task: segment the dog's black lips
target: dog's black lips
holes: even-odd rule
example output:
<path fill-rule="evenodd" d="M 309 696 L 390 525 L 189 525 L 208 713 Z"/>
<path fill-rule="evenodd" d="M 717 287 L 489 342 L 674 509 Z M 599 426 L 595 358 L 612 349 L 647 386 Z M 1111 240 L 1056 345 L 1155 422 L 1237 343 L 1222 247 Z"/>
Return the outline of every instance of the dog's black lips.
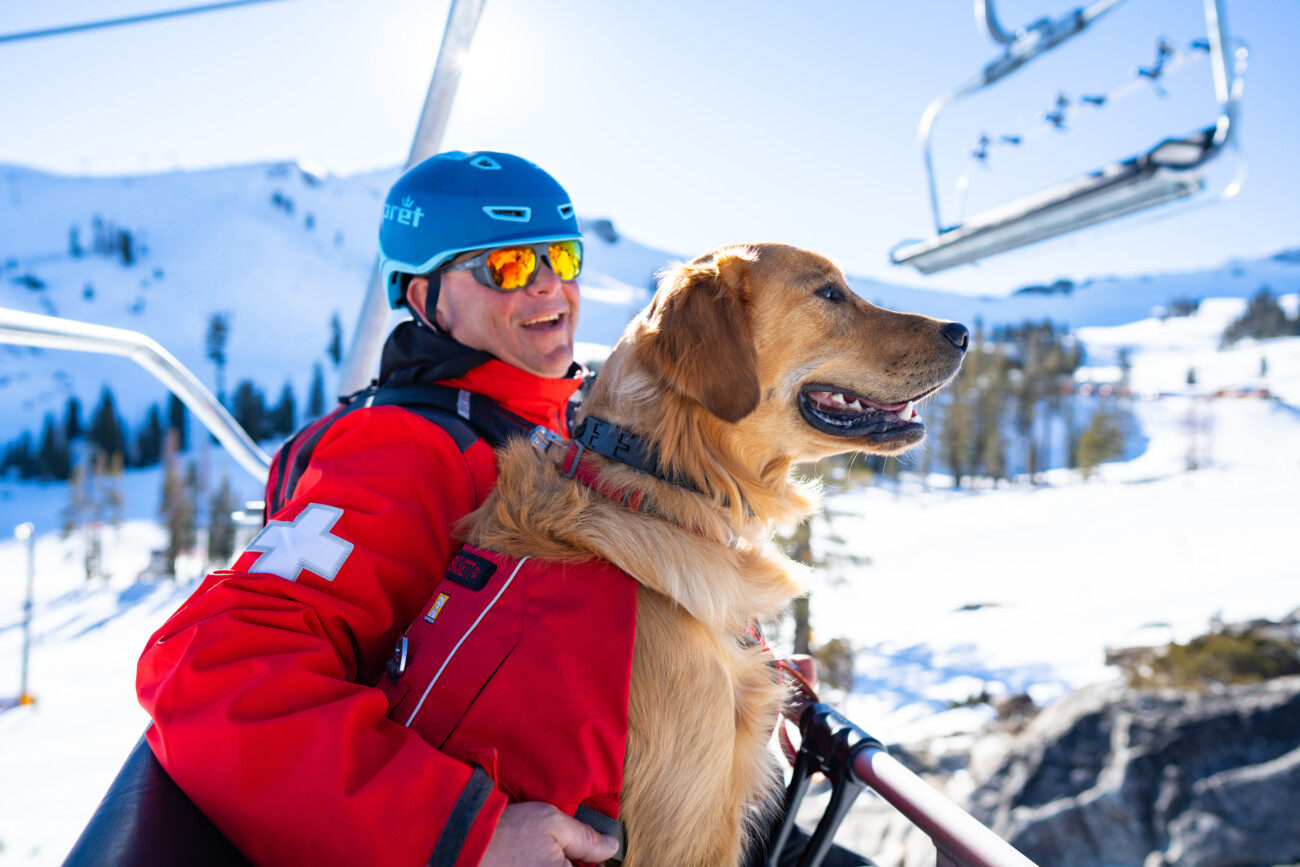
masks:
<path fill-rule="evenodd" d="M 798 404 L 804 419 L 814 428 L 829 435 L 845 438 L 868 437 L 877 442 L 885 443 L 917 439 L 924 431 L 924 425 L 918 421 L 903 421 L 896 412 L 865 405 L 870 399 L 838 387 L 819 383 L 810 383 L 801 387 Z M 832 410 L 824 406 L 816 406 L 808 396 L 812 393 L 842 394 L 847 403 L 858 402 L 863 405 L 861 411 L 849 408 Z"/>

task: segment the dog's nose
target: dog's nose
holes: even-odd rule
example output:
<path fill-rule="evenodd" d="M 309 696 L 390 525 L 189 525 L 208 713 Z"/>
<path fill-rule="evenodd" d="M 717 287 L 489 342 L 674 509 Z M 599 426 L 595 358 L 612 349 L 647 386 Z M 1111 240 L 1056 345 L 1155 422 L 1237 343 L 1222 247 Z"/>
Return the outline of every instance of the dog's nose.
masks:
<path fill-rule="evenodd" d="M 964 352 L 968 348 L 969 340 L 969 333 L 967 328 L 959 322 L 948 322 L 940 331 L 947 340 L 960 350 Z"/>

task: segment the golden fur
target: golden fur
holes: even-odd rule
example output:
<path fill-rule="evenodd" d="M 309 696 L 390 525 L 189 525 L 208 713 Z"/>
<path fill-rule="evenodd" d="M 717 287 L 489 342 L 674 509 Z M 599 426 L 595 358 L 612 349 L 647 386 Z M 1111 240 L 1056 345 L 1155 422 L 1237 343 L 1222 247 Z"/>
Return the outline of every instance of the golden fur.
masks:
<path fill-rule="evenodd" d="M 565 562 L 601 557 L 636 578 L 639 588 L 621 817 L 628 828 L 627 867 L 715 867 L 736 864 L 779 799 L 780 774 L 766 746 L 783 698 L 766 654 L 737 637 L 754 618 L 773 620 L 801 590 L 800 566 L 778 552 L 770 539 L 773 525 L 799 522 L 817 506 L 815 487 L 790 476 L 794 464 L 848 451 L 895 455 L 922 441 L 920 425 L 889 435 L 840 436 L 818 429 L 800 408 L 801 392 L 812 385 L 890 405 L 927 397 L 956 375 L 963 351 L 941 333 L 944 321 L 883 310 L 853 295 L 839 269 L 819 255 L 784 245 L 723 248 L 667 272 L 652 303 L 631 323 L 602 369 L 581 412 L 631 430 L 655 444 L 664 470 L 691 481 L 703 495 L 590 453 L 603 485 L 643 492 L 643 509 L 634 512 L 557 471 L 561 448 L 542 455 L 523 440 L 502 449 L 497 491 L 463 526 L 467 542 L 506 553 Z"/>

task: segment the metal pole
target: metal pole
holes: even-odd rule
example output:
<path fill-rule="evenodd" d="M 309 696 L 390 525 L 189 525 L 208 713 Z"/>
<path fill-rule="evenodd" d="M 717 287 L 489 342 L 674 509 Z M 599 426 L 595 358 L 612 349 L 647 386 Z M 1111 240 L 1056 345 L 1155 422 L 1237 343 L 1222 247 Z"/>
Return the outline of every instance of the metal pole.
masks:
<path fill-rule="evenodd" d="M 453 0 L 422 112 L 404 170 L 409 168 L 438 152 L 457 90 L 465 59 L 468 55 L 485 0 Z M 354 333 L 349 353 L 340 376 L 339 395 L 345 396 L 365 387 L 376 372 L 391 314 L 379 267 L 376 261 Z"/>
<path fill-rule="evenodd" d="M 262 483 L 269 474 L 270 459 L 196 377 L 162 346 L 147 336 L 135 331 L 0 308 L 0 342 L 48 348 L 88 351 L 127 357 L 139 364 L 176 394 L 242 467 Z"/>
<path fill-rule="evenodd" d="M 34 544 L 35 540 L 34 525 L 30 522 L 26 522 L 15 528 L 15 535 L 18 540 L 27 542 L 27 572 L 23 627 L 23 642 L 20 685 L 18 700 L 19 705 L 35 704 L 35 699 L 28 691 L 28 672 L 30 652 L 31 622 L 33 610 L 34 570 Z"/>

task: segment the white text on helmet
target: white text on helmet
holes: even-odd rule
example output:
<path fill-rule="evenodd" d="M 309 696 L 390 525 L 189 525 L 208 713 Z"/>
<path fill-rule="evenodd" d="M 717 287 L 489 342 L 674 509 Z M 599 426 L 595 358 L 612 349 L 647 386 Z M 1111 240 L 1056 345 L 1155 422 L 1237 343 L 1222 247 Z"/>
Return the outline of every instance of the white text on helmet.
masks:
<path fill-rule="evenodd" d="M 421 208 L 413 206 L 415 201 L 409 196 L 403 199 L 401 206 L 385 204 L 383 217 L 386 221 L 391 220 L 403 225 L 418 227 L 420 219 L 424 214 Z"/>

